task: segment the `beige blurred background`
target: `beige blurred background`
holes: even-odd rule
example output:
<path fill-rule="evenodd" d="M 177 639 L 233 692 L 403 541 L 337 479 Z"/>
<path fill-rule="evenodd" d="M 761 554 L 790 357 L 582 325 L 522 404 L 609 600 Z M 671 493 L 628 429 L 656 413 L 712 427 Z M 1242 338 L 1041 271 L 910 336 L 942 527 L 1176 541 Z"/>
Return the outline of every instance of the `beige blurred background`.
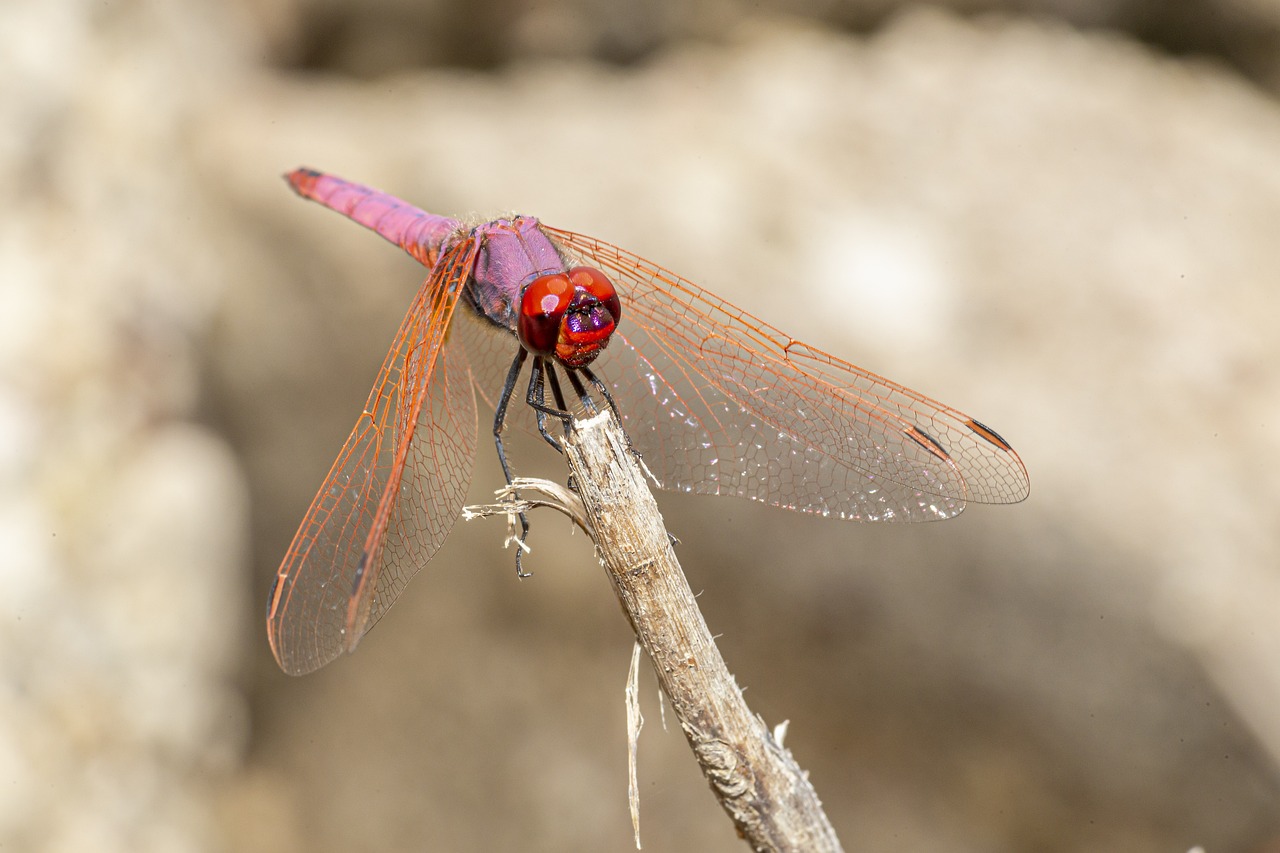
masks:
<path fill-rule="evenodd" d="M 301 680 L 278 672 L 261 626 L 269 578 L 352 423 L 423 270 L 369 233 L 289 193 L 279 174 L 302 163 L 384 188 L 436 213 L 521 211 L 634 249 L 813 343 L 971 412 L 1013 441 L 1032 472 L 1032 498 L 1017 507 L 976 507 L 948 524 L 877 527 L 824 522 L 728 499 L 659 496 L 691 582 L 752 707 L 772 726 L 782 720 L 847 849 L 935 851 L 1263 851 L 1280 849 L 1280 108 L 1280 4 L 1274 0 L 994 0 L 923 9 L 881 0 L 784 3 L 575 0 L 465 2 L 6 0 L 0 21 L 0 848 L 23 851 L 629 850 L 623 689 L 632 641 L 587 542 L 558 517 L 534 516 L 532 579 L 517 582 L 500 521 L 464 523 L 355 655 Z M 674 726 L 663 732 L 652 677 L 642 678 L 641 827 L 646 851 L 742 850 Z M 483 439 L 471 498 L 484 502 L 502 478 Z M 556 473 L 558 461 L 533 442 L 517 448 L 524 473 Z"/>

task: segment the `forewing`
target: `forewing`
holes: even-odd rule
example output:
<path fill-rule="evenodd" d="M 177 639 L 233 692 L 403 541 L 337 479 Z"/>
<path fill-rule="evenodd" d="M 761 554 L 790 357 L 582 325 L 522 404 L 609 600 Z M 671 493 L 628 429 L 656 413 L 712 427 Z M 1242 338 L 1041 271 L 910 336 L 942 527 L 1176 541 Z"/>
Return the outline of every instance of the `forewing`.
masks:
<path fill-rule="evenodd" d="M 793 339 L 773 327 L 666 270 L 618 247 L 578 234 L 547 228 L 571 260 L 598 267 L 613 279 L 624 303 L 619 331 L 593 367 L 614 393 L 628 435 L 664 488 L 708 494 L 730 494 L 808 513 L 864 520 L 930 520 L 958 515 L 967 501 L 1005 503 L 1025 499 L 1029 489 L 1026 471 L 1016 452 L 993 431 L 959 411 Z"/>
<path fill-rule="evenodd" d="M 474 242 L 465 241 L 442 256 L 403 320 L 361 415 L 303 521 L 279 569 L 268 605 L 268 634 L 275 657 L 286 673 L 301 674 L 317 669 L 353 647 L 395 600 L 408 581 L 435 553 L 458 519 L 471 477 L 476 437 L 476 412 L 468 365 L 461 347 L 447 343 L 449 324 L 475 255 Z"/>

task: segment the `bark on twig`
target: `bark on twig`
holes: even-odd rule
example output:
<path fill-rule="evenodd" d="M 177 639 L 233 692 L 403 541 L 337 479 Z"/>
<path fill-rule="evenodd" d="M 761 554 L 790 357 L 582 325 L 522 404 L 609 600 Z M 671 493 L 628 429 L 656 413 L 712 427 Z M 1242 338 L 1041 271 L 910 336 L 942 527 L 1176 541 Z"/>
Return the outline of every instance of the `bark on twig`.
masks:
<path fill-rule="evenodd" d="M 839 842 L 806 775 L 758 717 L 751 712 L 719 653 L 676 558 L 657 507 L 624 434 L 608 411 L 588 420 L 576 421 L 564 451 L 592 528 L 599 555 L 638 640 L 652 664 L 714 794 L 753 849 L 765 851 L 840 851 Z"/>

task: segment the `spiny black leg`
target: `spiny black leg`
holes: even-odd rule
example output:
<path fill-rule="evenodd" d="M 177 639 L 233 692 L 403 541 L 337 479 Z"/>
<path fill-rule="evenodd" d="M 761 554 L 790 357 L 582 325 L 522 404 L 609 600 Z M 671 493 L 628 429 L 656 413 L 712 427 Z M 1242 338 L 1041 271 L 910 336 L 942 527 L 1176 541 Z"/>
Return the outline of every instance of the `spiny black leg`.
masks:
<path fill-rule="evenodd" d="M 623 434 L 626 439 L 628 448 L 638 460 L 642 460 L 641 454 L 635 448 L 623 425 L 622 416 L 615 402 L 606 385 L 587 367 L 585 366 L 579 369 L 592 385 L 604 397 L 618 422 L 619 427 L 623 429 Z M 586 399 L 590 399 L 579 386 L 574 386 L 579 388 L 579 394 Z"/>
<path fill-rule="evenodd" d="M 526 396 L 526 402 L 535 412 L 538 429 L 543 438 L 558 452 L 563 452 L 559 441 L 550 435 L 546 428 L 546 421 L 548 414 L 560 415 L 564 414 L 545 405 L 545 369 L 542 357 L 535 357 L 531 370 L 531 376 Z"/>
<path fill-rule="evenodd" d="M 538 357 L 534 363 L 527 399 L 528 404 L 534 409 L 540 433 L 558 452 L 563 452 L 562 444 L 547 433 L 546 422 L 548 416 L 554 416 L 563 420 L 566 439 L 571 428 L 572 418 L 567 410 L 556 372 L 554 363 L 544 364 L 544 359 Z M 551 386 L 554 399 L 560 408 L 554 409 L 545 405 L 544 373 Z M 571 476 L 567 485 L 572 491 L 575 487 Z"/>
<path fill-rule="evenodd" d="M 603 396 L 613 413 L 620 428 L 623 422 L 621 414 L 606 385 L 588 367 L 584 366 L 578 369 L 593 387 Z M 576 375 L 574 371 L 566 371 L 575 391 L 583 402 L 584 407 L 594 414 L 597 410 L 594 399 L 588 393 Z M 636 459 L 643 462 L 641 455 L 635 448 L 624 428 L 623 433 L 629 449 Z M 669 543 L 673 548 L 679 543 L 678 539 L 668 532 Z"/>
<path fill-rule="evenodd" d="M 566 438 L 568 437 L 571 425 L 571 416 L 568 415 L 568 411 L 558 378 L 554 363 L 549 365 L 546 373 L 547 379 L 551 387 L 554 399 L 562 414 L 562 420 Z M 570 378 L 572 379 L 572 373 L 570 372 Z"/>
<path fill-rule="evenodd" d="M 501 435 L 505 424 L 505 419 L 508 405 L 513 394 L 515 384 L 528 354 L 527 350 L 520 346 L 512 362 L 496 407 L 493 433 L 499 459 L 508 485 L 512 484 L 512 477 L 504 449 Z"/>
<path fill-rule="evenodd" d="M 504 448 L 501 435 L 505 424 L 506 411 L 514 390 L 515 385 L 528 353 L 523 347 L 519 347 L 510 367 L 495 413 L 493 432 L 498 456 L 508 486 L 512 485 L 513 479 Z M 524 511 L 517 513 L 520 527 L 516 553 L 516 565 L 518 577 L 528 577 L 529 573 L 524 572 L 521 563 L 524 543 L 528 535 L 529 525 Z M 513 493 L 513 497 L 518 499 L 518 493 Z"/>
<path fill-rule="evenodd" d="M 571 385 L 582 403 L 588 415 L 594 416 L 598 411 L 595 401 L 587 392 L 580 379 L 575 371 L 567 371 L 567 375 Z"/>
<path fill-rule="evenodd" d="M 585 393 L 583 386 L 573 370 L 565 368 L 565 373 L 576 394 L 589 414 L 595 414 L 596 409 L 592 400 Z M 554 370 L 550 370 L 548 374 L 552 381 L 553 390 L 558 405 L 567 411 L 563 396 Z M 576 484 L 571 474 L 566 483 L 567 487 L 573 492 L 577 492 Z M 572 425 L 572 419 L 565 419 L 565 425 L 566 439 L 569 435 Z"/>
<path fill-rule="evenodd" d="M 601 394 L 605 399 L 613 412 L 620 426 L 624 423 L 620 412 L 615 402 L 606 385 L 591 371 L 589 367 L 584 366 L 579 370 L 587 379 Z M 629 437 L 627 442 L 631 443 Z"/>
<path fill-rule="evenodd" d="M 547 415 L 563 421 L 567 433 L 572 421 L 572 414 L 565 408 L 564 399 L 559 386 L 554 364 L 548 364 L 544 358 L 536 358 L 533 365 L 532 375 L 526 399 L 527 404 L 536 412 L 539 429 L 544 439 L 559 451 L 563 450 L 559 441 L 549 435 L 545 427 Z M 545 403 L 545 380 L 549 377 L 554 397 L 561 408 L 553 408 Z"/>

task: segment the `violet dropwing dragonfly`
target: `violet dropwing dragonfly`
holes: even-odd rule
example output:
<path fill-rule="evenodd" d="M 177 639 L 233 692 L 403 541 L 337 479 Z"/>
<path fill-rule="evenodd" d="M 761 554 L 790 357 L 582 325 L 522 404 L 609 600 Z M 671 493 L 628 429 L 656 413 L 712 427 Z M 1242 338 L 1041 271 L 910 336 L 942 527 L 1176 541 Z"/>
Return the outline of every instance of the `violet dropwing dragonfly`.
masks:
<path fill-rule="evenodd" d="M 269 597 L 267 624 L 272 651 L 286 673 L 305 674 L 352 650 L 445 540 L 460 514 L 472 472 L 477 436 L 476 393 L 495 410 L 494 436 L 505 474 L 511 478 L 500 436 L 508 421 L 539 432 L 554 445 L 545 419 L 566 416 L 558 375 L 563 374 L 580 400 L 612 405 L 635 448 L 664 489 L 740 497 L 816 515 L 864 521 L 922 521 L 954 517 L 969 503 L 1012 503 L 1026 498 L 1030 483 L 1018 454 L 994 430 L 955 409 L 803 343 L 663 268 L 608 243 L 519 216 L 473 225 L 424 212 L 390 195 L 313 170 L 299 169 L 285 176 L 296 192 L 362 224 L 408 252 L 430 270 L 397 332 L 366 404 L 285 555 Z M 532 362 L 524 405 L 507 406 L 526 360 Z M 557 405 L 545 400 L 548 385 Z"/>

